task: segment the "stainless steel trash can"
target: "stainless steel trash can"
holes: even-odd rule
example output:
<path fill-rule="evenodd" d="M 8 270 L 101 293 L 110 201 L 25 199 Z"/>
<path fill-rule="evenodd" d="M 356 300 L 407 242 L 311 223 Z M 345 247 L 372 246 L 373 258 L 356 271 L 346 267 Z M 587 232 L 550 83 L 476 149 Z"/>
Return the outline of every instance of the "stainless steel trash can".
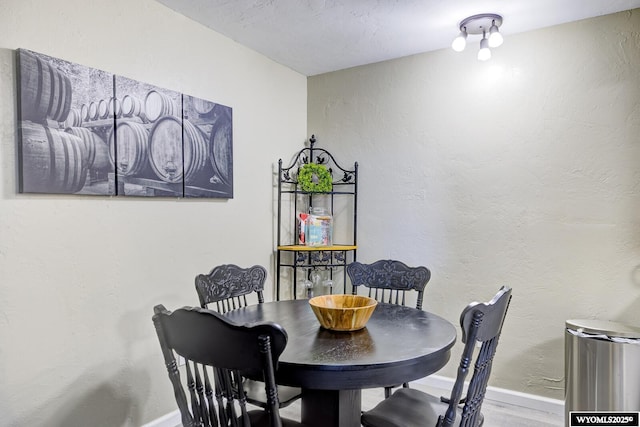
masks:
<path fill-rule="evenodd" d="M 640 328 L 615 322 L 585 319 L 583 320 L 567 320 L 565 334 L 565 413 L 567 426 L 570 411 L 640 411 Z"/>

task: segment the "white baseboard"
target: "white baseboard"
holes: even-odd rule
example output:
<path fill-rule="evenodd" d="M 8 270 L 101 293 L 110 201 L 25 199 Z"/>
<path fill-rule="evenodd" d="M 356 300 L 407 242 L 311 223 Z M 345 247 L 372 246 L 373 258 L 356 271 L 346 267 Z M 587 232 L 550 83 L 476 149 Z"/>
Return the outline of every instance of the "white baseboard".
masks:
<path fill-rule="evenodd" d="M 174 411 L 143 425 L 142 427 L 174 427 L 181 426 L 181 418 L 179 410 Z"/>
<path fill-rule="evenodd" d="M 553 399 L 531 394 L 524 393 L 496 387 L 488 386 L 485 397 L 486 399 L 507 404 L 528 408 L 557 415 L 564 416 L 564 400 Z M 450 395 L 455 379 L 436 375 L 430 376 L 413 382 L 422 384 L 442 392 L 442 395 L 446 396 Z"/>

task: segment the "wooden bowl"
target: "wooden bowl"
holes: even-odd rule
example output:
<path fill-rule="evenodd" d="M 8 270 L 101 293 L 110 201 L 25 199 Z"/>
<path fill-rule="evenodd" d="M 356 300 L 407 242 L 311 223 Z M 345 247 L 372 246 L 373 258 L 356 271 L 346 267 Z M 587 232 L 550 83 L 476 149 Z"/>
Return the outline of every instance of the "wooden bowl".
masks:
<path fill-rule="evenodd" d="M 354 295 L 339 295 L 324 295 L 315 297 L 310 299 L 309 303 L 320 324 L 323 328 L 335 331 L 354 331 L 364 328 L 376 307 L 377 301 L 369 297 Z"/>

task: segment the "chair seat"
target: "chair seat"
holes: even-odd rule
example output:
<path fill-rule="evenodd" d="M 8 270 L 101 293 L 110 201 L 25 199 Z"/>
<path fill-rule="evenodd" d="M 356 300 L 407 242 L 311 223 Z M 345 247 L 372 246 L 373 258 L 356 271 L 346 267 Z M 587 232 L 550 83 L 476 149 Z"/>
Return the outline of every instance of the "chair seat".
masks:
<path fill-rule="evenodd" d="M 265 386 L 264 382 L 251 380 L 252 379 L 244 379 L 243 386 L 245 392 L 247 401 L 255 406 L 266 407 L 267 398 L 265 391 Z M 301 396 L 301 389 L 296 387 L 283 386 L 277 386 L 280 409 L 283 408 L 291 404 Z"/>
<path fill-rule="evenodd" d="M 440 398 L 415 389 L 405 388 L 401 388 L 395 392 L 388 398 L 379 403 L 376 407 L 369 411 L 363 413 L 361 420 L 363 426 L 368 427 L 436 427 L 439 416 L 444 415 L 448 406 L 446 403 L 441 402 Z M 462 411 L 459 407 L 454 426 L 459 426 Z M 476 427 L 483 425 L 483 417 L 479 416 L 479 422 Z"/>

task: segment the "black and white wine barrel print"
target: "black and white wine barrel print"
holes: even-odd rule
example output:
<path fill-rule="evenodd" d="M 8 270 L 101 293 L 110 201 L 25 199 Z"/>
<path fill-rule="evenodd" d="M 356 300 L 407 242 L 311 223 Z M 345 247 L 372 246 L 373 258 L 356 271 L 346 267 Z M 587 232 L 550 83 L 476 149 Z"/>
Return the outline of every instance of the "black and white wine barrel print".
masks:
<path fill-rule="evenodd" d="M 19 151 L 20 190 L 24 192 L 98 194 L 142 196 L 233 198 L 232 109 L 223 105 L 146 83 L 20 48 L 17 52 L 19 68 L 19 108 L 20 134 Z"/>

